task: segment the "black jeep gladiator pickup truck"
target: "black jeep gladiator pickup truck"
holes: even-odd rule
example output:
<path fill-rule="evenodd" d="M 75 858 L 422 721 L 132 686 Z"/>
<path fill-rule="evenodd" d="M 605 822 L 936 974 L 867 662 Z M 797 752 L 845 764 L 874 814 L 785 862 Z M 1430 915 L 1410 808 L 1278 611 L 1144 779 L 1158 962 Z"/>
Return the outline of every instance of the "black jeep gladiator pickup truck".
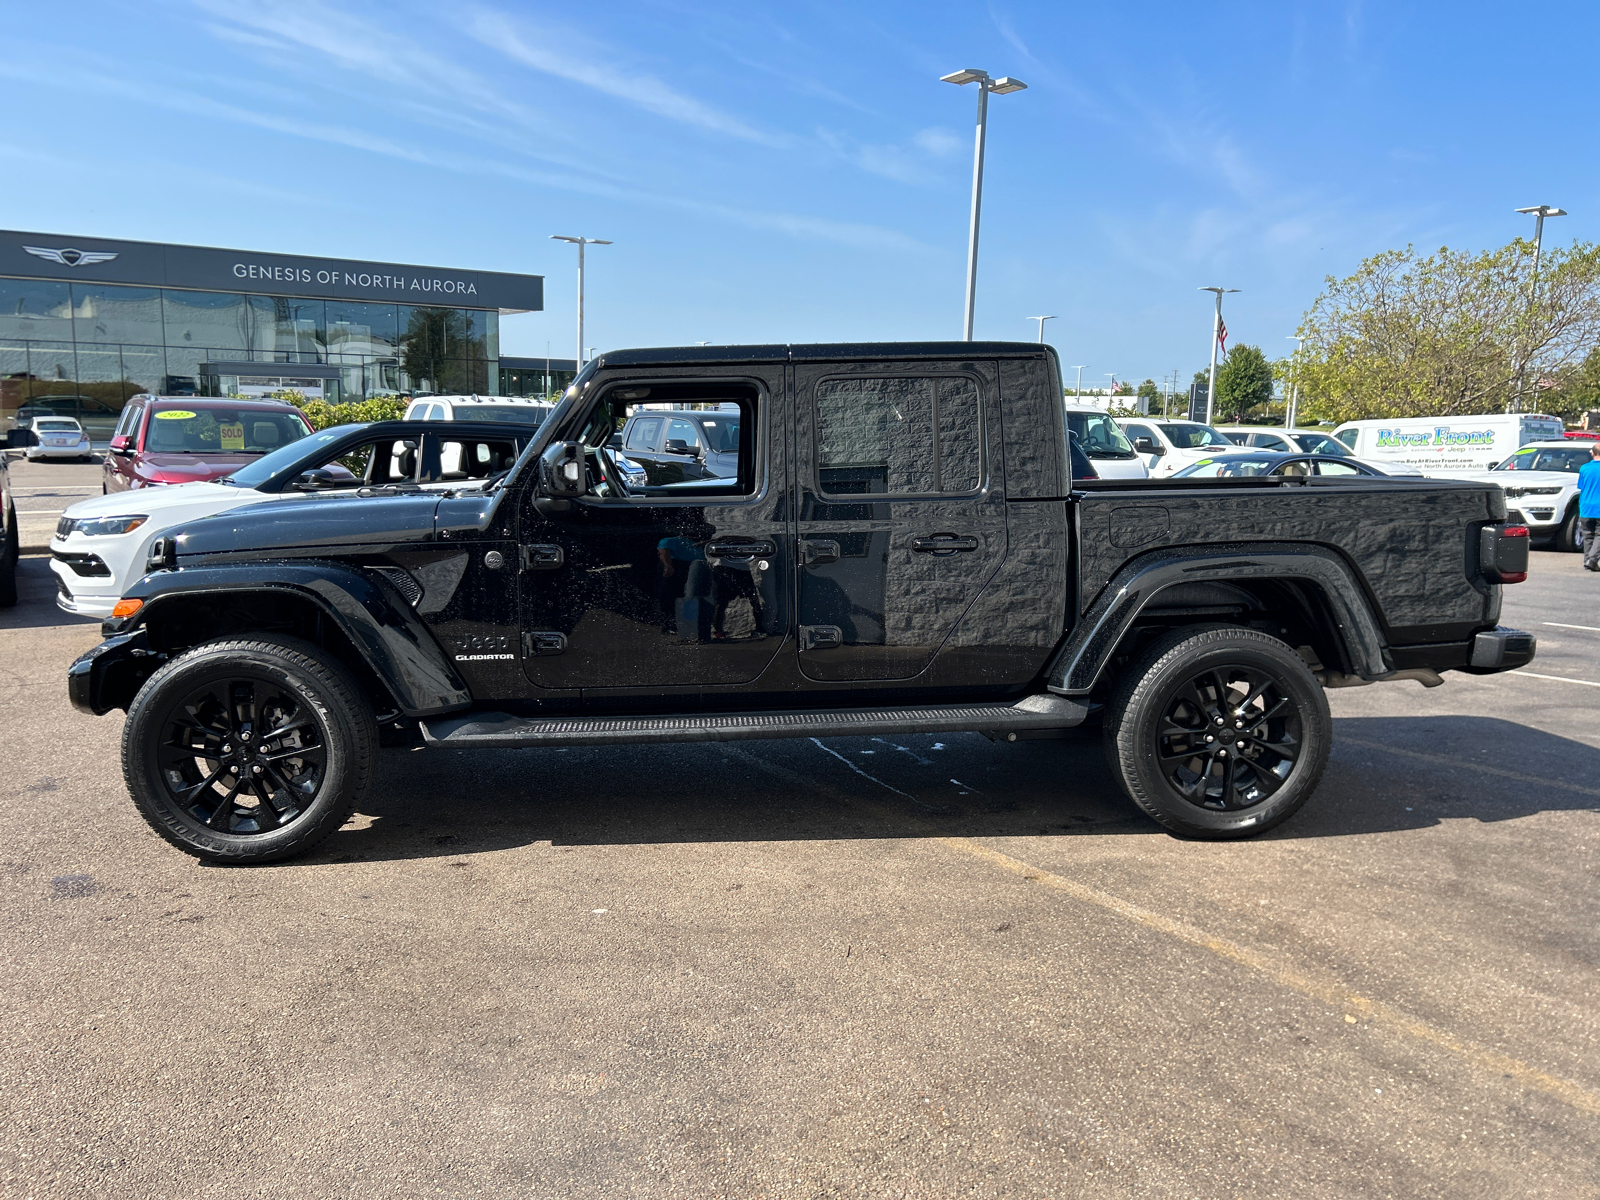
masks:
<path fill-rule="evenodd" d="M 225 863 L 280 859 L 310 848 L 345 822 L 365 792 L 379 744 L 501 748 L 976 730 L 1002 740 L 1056 736 L 1092 717 L 1102 721 L 1108 758 L 1133 802 L 1171 831 L 1198 837 L 1248 836 L 1286 819 L 1314 791 L 1330 748 L 1326 687 L 1511 669 L 1532 660 L 1533 637 L 1497 626 L 1502 585 L 1526 573 L 1527 530 L 1509 525 L 1498 487 L 1449 481 L 1355 477 L 1096 482 L 1071 479 L 1059 365 L 1051 349 L 1033 344 L 971 342 L 654 349 L 613 352 L 588 364 L 509 471 L 442 491 L 389 482 L 338 495 L 263 503 L 194 522 L 155 544 L 148 574 L 124 596 L 102 642 L 69 668 L 73 704 L 97 715 L 124 708 L 124 779 L 143 816 L 176 847 Z M 632 417 L 714 409 L 738 460 L 734 475 L 628 485 L 607 446 Z"/>

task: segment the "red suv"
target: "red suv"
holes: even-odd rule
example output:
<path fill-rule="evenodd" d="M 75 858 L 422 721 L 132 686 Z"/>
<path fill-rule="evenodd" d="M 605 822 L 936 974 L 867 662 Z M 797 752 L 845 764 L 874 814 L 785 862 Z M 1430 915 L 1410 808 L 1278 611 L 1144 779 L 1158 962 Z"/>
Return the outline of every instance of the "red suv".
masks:
<path fill-rule="evenodd" d="M 107 493 L 155 485 L 210 481 L 230 474 L 243 464 L 313 432 L 301 411 L 280 402 L 138 395 L 130 398 L 111 438 L 109 451 L 104 457 L 104 489 Z"/>

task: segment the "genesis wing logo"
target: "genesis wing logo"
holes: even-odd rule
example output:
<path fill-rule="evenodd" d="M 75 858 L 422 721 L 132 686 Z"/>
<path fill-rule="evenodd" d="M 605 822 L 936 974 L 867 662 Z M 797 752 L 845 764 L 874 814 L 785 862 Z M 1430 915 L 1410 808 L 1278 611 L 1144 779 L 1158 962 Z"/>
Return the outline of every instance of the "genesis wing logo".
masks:
<path fill-rule="evenodd" d="M 42 259 L 71 267 L 96 264 L 113 260 L 119 256 L 117 252 L 106 252 L 84 251 L 72 248 L 55 249 L 30 246 L 23 246 L 26 252 Z"/>

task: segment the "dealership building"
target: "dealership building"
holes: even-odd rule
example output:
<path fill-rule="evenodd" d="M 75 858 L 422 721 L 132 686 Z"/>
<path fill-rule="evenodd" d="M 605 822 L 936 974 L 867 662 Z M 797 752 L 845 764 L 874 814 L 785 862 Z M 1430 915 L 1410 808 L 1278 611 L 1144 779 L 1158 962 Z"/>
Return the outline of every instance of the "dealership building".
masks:
<path fill-rule="evenodd" d="M 184 395 L 258 395 L 288 387 L 335 402 L 420 393 L 545 394 L 571 382 L 573 360 L 505 359 L 499 351 L 501 315 L 543 310 L 542 276 L 0 230 L 0 429 L 31 399 L 72 397 L 102 412 L 141 392 Z"/>

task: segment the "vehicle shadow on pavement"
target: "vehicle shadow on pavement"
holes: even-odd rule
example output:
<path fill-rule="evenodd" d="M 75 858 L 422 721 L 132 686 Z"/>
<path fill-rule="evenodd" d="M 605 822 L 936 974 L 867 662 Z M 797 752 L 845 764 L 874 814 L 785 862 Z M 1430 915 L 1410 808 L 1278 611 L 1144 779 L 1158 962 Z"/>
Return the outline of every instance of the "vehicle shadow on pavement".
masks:
<path fill-rule="evenodd" d="M 559 846 L 755 841 L 1107 835 L 1169 836 L 1125 799 L 1101 756 L 1097 730 L 1083 730 L 1064 740 L 994 745 L 978 735 L 942 735 L 950 756 L 932 763 L 934 739 L 829 739 L 824 747 L 805 741 L 493 752 L 386 751 L 360 827 L 348 827 L 319 848 L 307 862 L 456 856 L 548 841 Z M 1452 819 L 1504 821 L 1548 811 L 1600 810 L 1600 749 L 1508 721 L 1464 715 L 1336 720 L 1334 753 L 1321 785 L 1304 810 L 1264 837 L 1275 840 L 1347 836 L 1424 829 Z"/>
<path fill-rule="evenodd" d="M 27 629 L 79 625 L 99 625 L 99 618 L 73 616 L 59 609 L 54 601 L 57 591 L 54 577 L 50 569 L 48 556 L 24 555 L 18 559 L 17 570 L 18 603 L 14 608 L 0 609 L 0 629 Z"/>
<path fill-rule="evenodd" d="M 1097 729 L 1060 740 L 995 745 L 976 734 L 948 734 L 879 742 L 866 738 L 833 738 L 823 750 L 806 739 L 715 744 L 488 752 L 387 751 L 363 813 L 371 824 L 338 832 L 311 859 L 383 859 L 457 855 L 547 841 L 557 845 L 618 845 L 664 843 L 894 839 L 940 836 L 1001 837 L 1106 833 L 1161 836 L 1161 831 L 1120 795 L 1101 757 Z M 832 755 L 850 755 L 873 774 L 859 774 Z M 949 748 L 939 762 L 933 745 Z"/>

